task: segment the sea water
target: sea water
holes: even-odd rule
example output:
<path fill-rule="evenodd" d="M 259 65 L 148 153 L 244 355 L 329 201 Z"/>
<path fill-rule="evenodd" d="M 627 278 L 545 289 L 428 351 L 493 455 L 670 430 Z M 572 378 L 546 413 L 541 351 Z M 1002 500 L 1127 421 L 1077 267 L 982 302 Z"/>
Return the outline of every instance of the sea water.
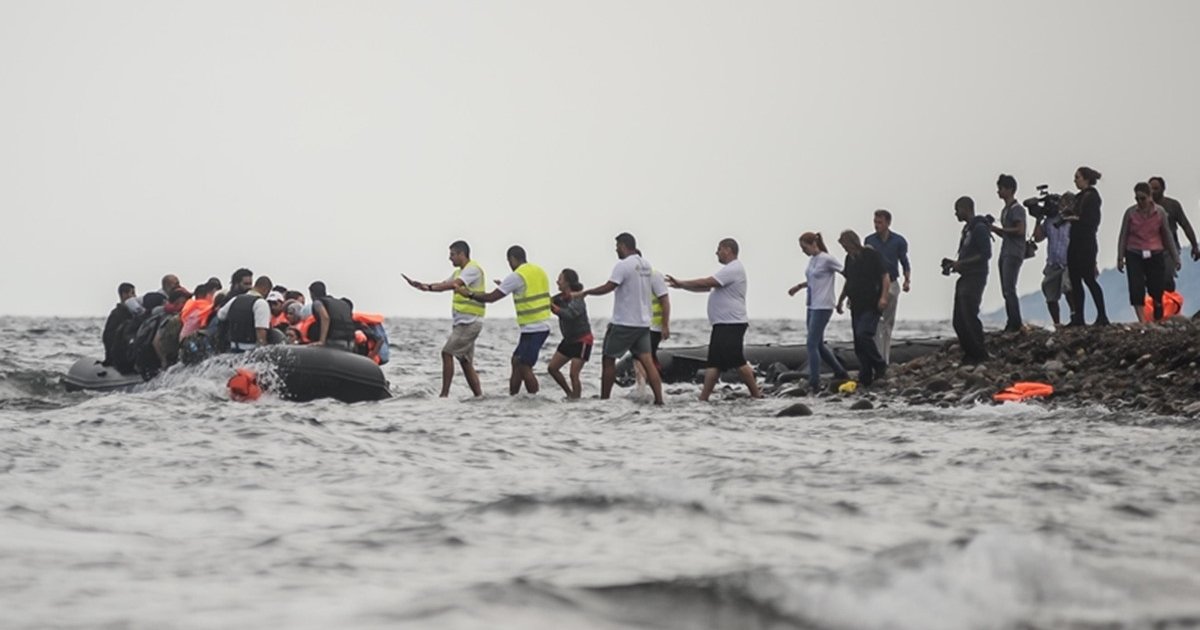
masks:
<path fill-rule="evenodd" d="M 1194 421 L 1114 413 L 1097 407 L 1053 410 L 1022 404 L 945 409 L 888 404 L 866 412 L 836 398 L 809 399 L 814 416 L 776 418 L 794 399 L 745 400 L 728 386 L 709 405 L 696 401 L 697 385 L 669 385 L 666 406 L 653 407 L 643 392 L 618 389 L 610 401 L 597 400 L 599 359 L 585 367 L 584 400 L 569 402 L 547 376 L 539 396 L 506 396 L 509 358 L 516 334 L 512 321 L 488 320 L 476 355 L 487 396 L 473 401 L 458 374 L 449 400 L 437 398 L 446 321 L 391 321 L 392 362 L 384 367 L 395 398 L 379 403 L 228 401 L 225 367 L 176 368 L 132 394 L 64 393 L 57 380 L 76 358 L 99 355 L 100 320 L 2 318 L 0 322 L 0 627 L 7 628 L 1138 628 L 1183 628 L 1200 626 L 1200 434 Z M 803 343 L 803 322 L 755 322 L 747 341 Z M 704 322 L 678 322 L 668 345 L 705 342 Z M 897 336 L 950 332 L 936 324 L 901 326 Z"/>

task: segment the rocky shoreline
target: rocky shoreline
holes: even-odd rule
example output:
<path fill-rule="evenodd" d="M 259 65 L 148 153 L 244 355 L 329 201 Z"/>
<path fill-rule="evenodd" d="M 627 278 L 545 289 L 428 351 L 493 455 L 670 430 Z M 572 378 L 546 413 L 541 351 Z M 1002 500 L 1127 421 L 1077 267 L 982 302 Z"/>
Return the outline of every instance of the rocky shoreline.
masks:
<path fill-rule="evenodd" d="M 1016 382 L 1031 381 L 1053 384 L 1056 393 L 1036 403 L 1052 406 L 1102 405 L 1113 410 L 1143 411 L 1154 414 L 1193 417 L 1200 414 L 1200 323 L 1182 317 L 1153 324 L 1119 324 L 1097 327 L 1046 329 L 1030 328 L 1014 333 L 995 332 L 987 334 L 987 346 L 992 359 L 981 365 L 963 365 L 957 341 L 951 340 L 936 353 L 891 368 L 887 381 L 856 392 L 868 401 L 902 401 L 912 404 L 949 407 L 991 402 L 993 395 Z M 778 384 L 774 393 L 780 396 L 808 395 L 804 388 L 791 384 Z"/>

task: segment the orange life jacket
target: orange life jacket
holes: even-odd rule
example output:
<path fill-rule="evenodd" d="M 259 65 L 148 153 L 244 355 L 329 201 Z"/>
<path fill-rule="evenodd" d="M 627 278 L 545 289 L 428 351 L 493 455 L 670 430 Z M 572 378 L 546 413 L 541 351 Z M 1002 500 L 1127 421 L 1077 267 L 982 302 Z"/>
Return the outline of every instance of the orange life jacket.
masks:
<path fill-rule="evenodd" d="M 1052 385 L 1044 383 L 1032 382 L 1018 382 L 993 396 L 993 400 L 1000 402 L 1005 402 L 1009 401 L 1018 402 L 1024 401 L 1033 398 L 1040 398 L 1049 396 L 1054 393 L 1054 389 Z"/>
<path fill-rule="evenodd" d="M 288 325 L 288 321 L 286 312 L 282 312 L 278 315 L 272 316 L 270 320 L 269 327 L 272 328 L 277 328 L 282 326 L 286 327 Z"/>
<path fill-rule="evenodd" d="M 261 395 L 262 391 L 257 381 L 257 376 L 255 372 L 247 369 L 239 368 L 234 376 L 230 378 L 227 384 L 232 401 L 245 402 L 257 400 Z"/>
<path fill-rule="evenodd" d="M 309 330 L 316 322 L 316 317 L 310 315 L 293 326 L 299 333 L 299 343 L 306 344 L 317 341 L 317 338 L 309 339 Z M 314 333 L 314 334 L 319 333 L 319 327 Z"/>
<path fill-rule="evenodd" d="M 199 318 L 199 329 L 206 327 L 213 312 L 213 300 L 210 298 L 190 298 L 184 305 L 180 313 L 180 320 L 186 323 L 193 314 L 197 314 Z"/>
<path fill-rule="evenodd" d="M 1184 300 L 1182 295 L 1177 292 L 1171 291 L 1164 291 L 1162 296 L 1163 306 L 1163 319 L 1169 318 L 1179 314 L 1182 310 Z M 1144 307 L 1145 317 L 1146 321 L 1153 321 L 1153 300 L 1148 294 L 1145 299 Z"/>
<path fill-rule="evenodd" d="M 382 363 L 379 354 L 380 341 L 372 336 L 367 335 L 361 329 L 355 331 L 355 344 L 360 348 L 360 353 L 365 355 L 378 365 Z M 353 312 L 351 317 L 357 325 L 369 327 L 373 325 L 383 325 L 385 317 L 381 314 Z"/>

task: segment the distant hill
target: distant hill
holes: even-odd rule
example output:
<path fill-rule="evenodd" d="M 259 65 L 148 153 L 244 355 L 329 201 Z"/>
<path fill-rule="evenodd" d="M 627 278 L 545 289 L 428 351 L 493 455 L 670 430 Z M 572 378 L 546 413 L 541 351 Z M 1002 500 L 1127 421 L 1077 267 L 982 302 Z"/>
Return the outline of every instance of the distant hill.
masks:
<path fill-rule="evenodd" d="M 1099 281 L 1104 292 L 1106 306 L 1110 320 L 1116 322 L 1134 321 L 1133 311 L 1128 303 L 1128 288 L 1126 276 L 1113 268 L 1101 272 Z M 1177 279 L 1177 290 L 1184 298 L 1183 314 L 1190 316 L 1200 309 L 1200 262 L 1192 262 L 1190 258 L 1190 248 L 1185 245 L 1182 253 L 1185 258 L 1182 271 Z M 1049 316 L 1043 296 L 1039 290 L 1021 297 L 1020 306 L 1023 319 L 1028 322 L 1049 323 Z M 1040 278 L 1045 260 L 1040 256 L 1026 262 L 1021 271 L 1022 277 L 1030 273 L 1036 273 Z M 983 320 L 989 322 L 1003 322 L 1006 316 L 1002 307 L 982 315 Z M 1085 318 L 1089 323 L 1096 317 L 1089 293 L 1085 300 Z M 999 281 L 994 269 L 989 277 L 989 286 Z M 1062 304 L 1064 322 L 1068 317 L 1065 301 Z"/>

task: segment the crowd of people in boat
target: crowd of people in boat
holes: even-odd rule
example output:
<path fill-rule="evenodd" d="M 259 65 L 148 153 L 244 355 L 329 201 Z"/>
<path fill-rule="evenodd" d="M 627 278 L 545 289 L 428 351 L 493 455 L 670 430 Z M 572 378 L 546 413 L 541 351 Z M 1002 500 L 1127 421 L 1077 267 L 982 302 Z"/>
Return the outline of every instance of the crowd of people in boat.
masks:
<path fill-rule="evenodd" d="M 138 296 L 135 285 L 127 282 L 118 285 L 119 301 L 107 317 L 102 336 L 105 355 L 103 363 L 125 373 L 137 372 L 147 379 L 177 362 L 193 365 L 217 353 L 243 353 L 258 347 L 282 343 L 319 345 L 363 354 L 379 364 L 387 363 L 390 351 L 382 315 L 355 312 L 352 300 L 330 296 L 322 280 L 310 283 L 308 300 L 303 293 L 276 284 L 266 275 L 255 278 L 251 269 L 241 268 L 232 273 L 228 290 L 215 276 L 189 291 L 174 274 L 165 275 L 158 290 Z"/>
<path fill-rule="evenodd" d="M 708 293 L 708 317 L 711 329 L 701 400 L 708 400 L 722 371 L 735 371 L 755 398 L 762 395 L 742 349 L 749 321 L 746 308 L 747 277 L 735 238 L 720 239 L 715 254 L 720 267 L 710 275 L 685 280 L 661 273 L 643 257 L 632 234 L 624 232 L 615 237 L 616 263 L 607 282 L 586 290 L 574 269 L 564 268 L 556 276 L 554 292 L 546 270 L 529 261 L 524 247 L 514 244 L 505 254 L 510 272 L 489 291 L 484 271 L 463 239 L 449 244 L 449 258 L 454 273 L 439 282 L 422 282 L 403 276 L 410 286 L 426 292 L 452 292 L 450 334 L 442 349 L 441 397 L 449 396 L 457 362 L 473 395 L 484 394 L 474 364 L 475 346 L 488 305 L 511 295 L 520 334 L 511 358 L 509 394 L 539 392 L 535 368 L 556 316 L 562 339 L 548 362 L 548 373 L 571 399 L 581 396 L 581 370 L 591 357 L 594 340 L 585 298 L 613 293 L 613 313 L 602 343 L 601 398 L 609 398 L 615 381 L 617 360 L 631 354 L 640 377 L 650 385 L 656 403 L 663 402 L 656 350 L 670 335 L 670 289 Z M 355 313 L 349 299 L 331 297 L 319 280 L 309 286 L 311 300 L 241 268 L 233 274 L 228 292 L 215 277 L 189 293 L 173 274 L 163 277 L 161 290 L 137 298 L 133 285 L 126 283 L 104 329 L 105 363 L 150 375 L 176 361 L 195 362 L 215 352 L 241 352 L 272 343 L 313 343 L 362 353 L 381 363 L 387 359 L 387 342 L 381 317 Z M 1089 289 L 1098 314 L 1095 325 L 1108 324 L 1102 291 L 1096 279 L 1101 199 L 1095 187 L 1102 174 L 1084 165 L 1074 172 L 1078 194 L 1049 195 L 1042 186 L 1040 196 L 1018 202 L 1016 178 L 1002 173 L 995 184 L 1002 204 L 998 219 L 976 213 L 974 199 L 964 196 L 954 202 L 955 217 L 964 224 L 956 257 L 942 260 L 943 275 L 958 274 L 954 295 L 953 325 L 966 363 L 988 360 L 979 311 L 988 277 L 993 238 L 999 237 L 998 269 L 1009 333 L 1024 329 L 1015 285 L 1024 261 L 1036 255 L 1036 242 L 1048 242 L 1042 288 L 1051 320 L 1061 325 L 1060 300 L 1067 299 L 1070 326 L 1084 326 L 1084 286 Z M 887 209 L 874 211 L 872 233 L 864 240 L 853 230 L 842 231 L 836 241 L 846 253 L 842 261 L 831 255 L 821 233 L 806 232 L 799 237 L 800 249 L 810 257 L 804 281 L 789 288 L 790 296 L 806 290 L 808 383 L 813 392 L 821 387 L 821 362 L 830 366 L 835 380 L 850 379 L 848 371 L 824 342 L 824 332 L 833 315 L 849 306 L 859 385 L 867 387 L 886 377 L 899 297 L 912 288 L 907 239 L 891 230 L 893 217 Z M 1172 315 L 1163 298 L 1173 292 L 1175 273 L 1181 268 L 1177 230 L 1181 226 L 1191 243 L 1193 260 L 1200 259 L 1195 234 L 1179 202 L 1164 196 L 1165 180 L 1157 176 L 1134 185 L 1135 204 L 1123 214 L 1117 268 L 1127 274 L 1130 299 L 1140 322 Z M 1030 239 L 1026 216 L 1036 218 Z M 840 293 L 834 288 L 837 276 L 843 279 Z"/>

